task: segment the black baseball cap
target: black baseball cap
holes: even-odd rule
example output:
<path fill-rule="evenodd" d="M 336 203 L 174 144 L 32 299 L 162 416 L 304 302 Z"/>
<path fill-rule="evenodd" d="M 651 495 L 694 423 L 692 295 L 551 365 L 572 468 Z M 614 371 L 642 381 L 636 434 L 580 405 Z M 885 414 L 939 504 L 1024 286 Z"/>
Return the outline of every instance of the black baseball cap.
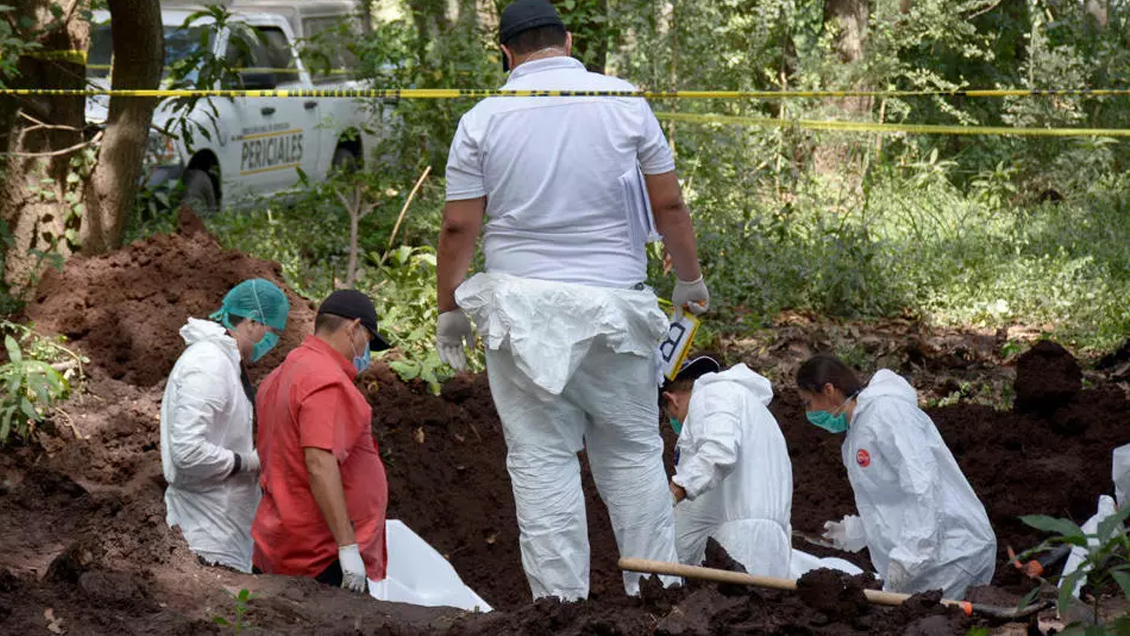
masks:
<path fill-rule="evenodd" d="M 371 334 L 370 351 L 383 351 L 389 349 L 391 345 L 378 333 L 376 310 L 370 298 L 365 294 L 356 290 L 347 289 L 335 291 L 328 296 L 318 308 L 318 314 L 330 314 L 350 319 L 360 319 L 362 325 L 366 327 Z"/>
<path fill-rule="evenodd" d="M 564 29 L 565 25 L 554 7 L 546 0 L 517 0 L 507 6 L 503 11 L 500 18 L 499 41 L 503 45 L 522 32 L 532 29 L 548 26 L 559 26 Z"/>
<path fill-rule="evenodd" d="M 706 355 L 702 355 L 688 361 L 684 362 L 674 379 L 664 383 L 663 390 L 669 390 L 674 383 L 685 380 L 696 380 L 700 377 L 706 374 L 719 372 L 721 369 L 721 364 L 714 358 Z"/>

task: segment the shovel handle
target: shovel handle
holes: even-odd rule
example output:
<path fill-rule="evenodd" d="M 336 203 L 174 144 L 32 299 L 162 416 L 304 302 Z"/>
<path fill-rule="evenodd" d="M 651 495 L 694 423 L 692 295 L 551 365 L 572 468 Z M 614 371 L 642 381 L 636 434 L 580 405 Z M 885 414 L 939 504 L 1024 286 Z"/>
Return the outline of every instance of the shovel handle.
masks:
<path fill-rule="evenodd" d="M 634 558 L 621 558 L 618 562 L 620 569 L 643 573 L 678 576 L 687 578 L 789 591 L 795 591 L 797 587 L 796 580 L 754 575 L 718 569 Z M 912 595 L 906 594 L 865 589 L 863 594 L 870 603 L 881 605 L 897 606 L 909 599 Z M 967 602 L 944 599 L 940 602 L 949 606 L 959 607 L 967 615 L 971 614 L 974 608 L 972 604 Z"/>

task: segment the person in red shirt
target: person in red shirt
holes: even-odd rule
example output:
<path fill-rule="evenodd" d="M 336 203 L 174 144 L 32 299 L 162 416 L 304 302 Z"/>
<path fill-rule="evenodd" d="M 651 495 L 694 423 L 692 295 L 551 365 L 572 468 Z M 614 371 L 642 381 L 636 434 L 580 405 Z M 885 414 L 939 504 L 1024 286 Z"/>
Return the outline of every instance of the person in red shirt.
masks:
<path fill-rule="evenodd" d="M 259 424 L 257 441 L 260 455 L 262 498 L 250 532 L 255 542 L 253 563 L 261 572 L 315 578 L 320 582 L 366 593 L 367 579 L 380 580 L 386 576 L 385 522 L 388 497 L 386 473 L 371 431 L 371 408 L 353 381 L 369 365 L 370 353 L 390 347 L 378 332 L 375 307 L 369 298 L 356 290 L 338 290 L 319 306 L 314 332 L 261 383 L 256 401 Z"/>

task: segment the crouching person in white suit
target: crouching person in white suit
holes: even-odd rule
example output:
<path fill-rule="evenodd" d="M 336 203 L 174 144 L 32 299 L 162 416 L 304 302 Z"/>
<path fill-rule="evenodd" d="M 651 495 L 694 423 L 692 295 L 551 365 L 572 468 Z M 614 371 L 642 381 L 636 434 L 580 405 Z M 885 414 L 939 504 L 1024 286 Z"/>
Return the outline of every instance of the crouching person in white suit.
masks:
<path fill-rule="evenodd" d="M 825 536 L 842 549 L 856 551 L 868 546 L 874 568 L 884 582 L 884 590 L 905 593 L 917 593 L 940 589 L 947 598 L 962 599 L 969 588 L 991 582 L 995 567 L 996 541 L 987 514 L 931 419 L 918 406 L 916 391 L 905 379 L 886 369 L 880 369 L 865 387 L 848 366 L 832 355 L 818 355 L 805 362 L 797 372 L 797 384 L 809 422 L 832 433 L 845 433 L 841 454 L 855 497 L 858 513 L 827 524 Z"/>
<path fill-rule="evenodd" d="M 674 380 L 664 384 L 662 396 L 665 411 L 679 437 L 676 452 L 676 473 L 670 483 L 675 506 L 676 549 L 681 562 L 697 566 L 703 562 L 708 538 L 713 538 L 751 574 L 786 578 L 790 576 L 792 472 L 785 440 L 777 423 L 767 407 L 773 396 L 771 383 L 741 363 L 723 372 L 717 360 L 703 356 L 684 364 Z"/>

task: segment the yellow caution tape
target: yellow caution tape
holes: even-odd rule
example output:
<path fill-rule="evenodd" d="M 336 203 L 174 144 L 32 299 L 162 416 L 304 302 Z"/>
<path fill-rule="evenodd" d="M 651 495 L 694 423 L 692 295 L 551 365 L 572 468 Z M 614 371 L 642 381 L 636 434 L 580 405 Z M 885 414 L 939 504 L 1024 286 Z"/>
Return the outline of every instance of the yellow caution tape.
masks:
<path fill-rule="evenodd" d="M 943 96 L 958 97 L 1085 96 L 1092 97 L 1130 96 L 1130 89 L 977 89 L 942 91 L 631 91 L 551 90 L 445 89 L 372 89 L 328 90 L 323 89 L 271 90 L 204 89 L 182 90 L 37 89 L 0 89 L 0 95 L 31 96 L 93 96 L 161 98 L 172 97 L 211 97 L 292 98 L 375 98 L 442 99 L 502 97 L 609 97 L 659 99 L 777 99 L 800 98 Z"/>
<path fill-rule="evenodd" d="M 748 125 L 770 127 L 793 127 L 814 130 L 834 131 L 838 132 L 938 134 L 959 135 L 1002 135 L 1064 137 L 1088 137 L 1092 136 L 1115 137 L 1130 137 L 1130 129 L 1050 128 L 946 125 L 907 124 L 889 124 L 865 122 L 804 120 L 786 120 L 767 118 L 667 112 L 657 112 L 656 116 L 662 120 L 733 125 Z"/>
<path fill-rule="evenodd" d="M 24 56 L 36 59 L 55 61 L 61 61 L 74 64 L 83 65 L 87 62 L 87 52 L 79 50 L 56 50 L 52 51 L 35 51 L 22 54 Z"/>
<path fill-rule="evenodd" d="M 299 68 L 271 68 L 249 67 L 238 67 L 230 70 L 241 73 L 263 73 L 286 74 L 298 74 L 302 72 Z M 357 73 L 357 71 L 348 69 L 331 69 L 327 70 L 317 69 L 306 69 L 306 71 L 315 76 L 328 74 L 333 75 L 344 75 Z M 112 64 L 86 64 L 87 69 L 96 70 L 112 70 Z"/>

